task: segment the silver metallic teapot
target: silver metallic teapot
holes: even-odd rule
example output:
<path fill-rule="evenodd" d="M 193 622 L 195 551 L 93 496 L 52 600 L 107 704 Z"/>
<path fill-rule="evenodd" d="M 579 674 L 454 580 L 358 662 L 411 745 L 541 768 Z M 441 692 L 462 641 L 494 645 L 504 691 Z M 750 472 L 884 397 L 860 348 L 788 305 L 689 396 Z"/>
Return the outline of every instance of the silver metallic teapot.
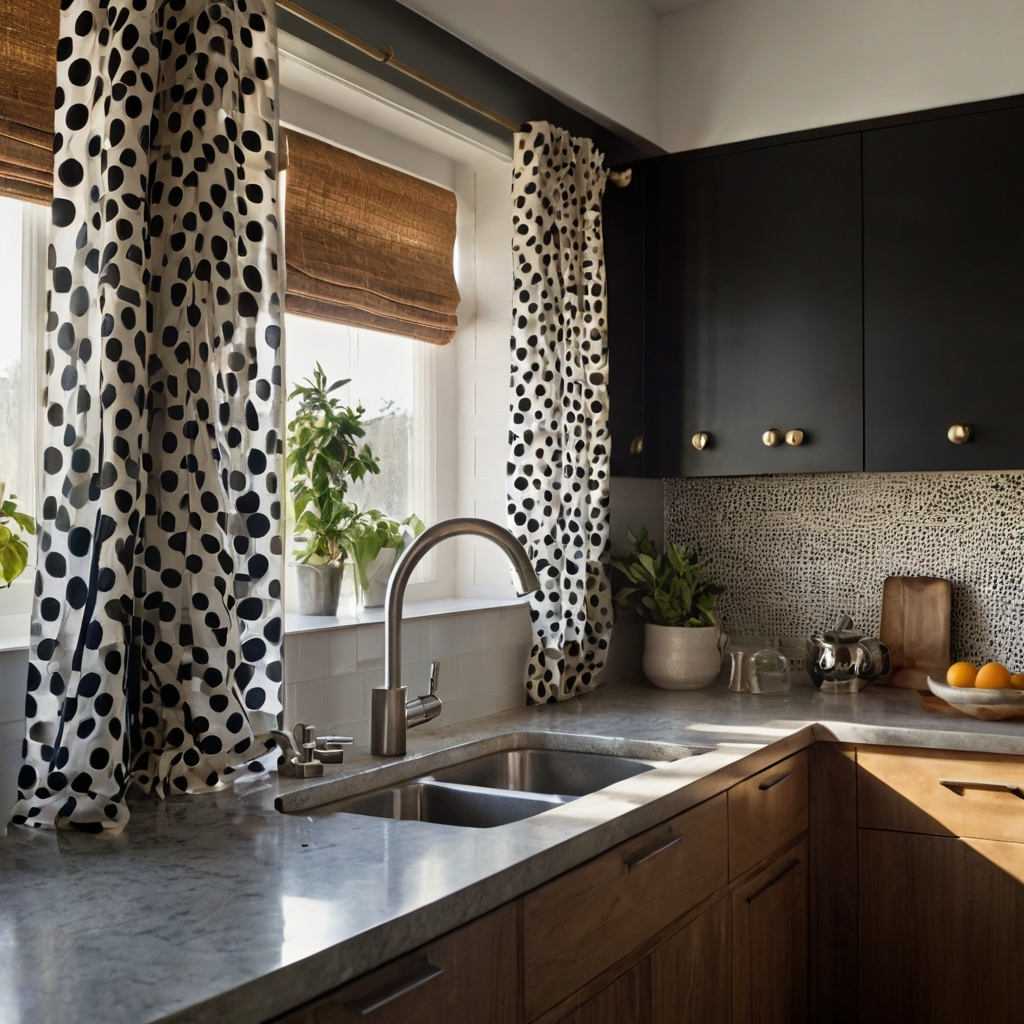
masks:
<path fill-rule="evenodd" d="M 807 670 L 815 686 L 823 692 L 834 693 L 861 691 L 868 683 L 886 679 L 892 669 L 889 651 L 877 638 L 864 636 L 861 631 L 853 629 L 850 616 L 843 614 L 833 630 L 811 635 L 807 662 Z"/>

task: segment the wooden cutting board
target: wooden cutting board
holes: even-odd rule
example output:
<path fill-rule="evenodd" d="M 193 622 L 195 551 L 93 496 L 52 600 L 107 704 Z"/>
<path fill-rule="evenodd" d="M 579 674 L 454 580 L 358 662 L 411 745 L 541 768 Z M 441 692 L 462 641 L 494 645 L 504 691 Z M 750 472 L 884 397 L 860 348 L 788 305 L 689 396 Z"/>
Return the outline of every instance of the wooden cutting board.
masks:
<path fill-rule="evenodd" d="M 950 664 L 951 585 L 948 580 L 931 577 L 900 577 L 888 577 L 884 582 L 880 639 L 890 652 L 893 670 L 889 681 L 891 685 L 927 691 L 927 675 L 942 681 Z"/>

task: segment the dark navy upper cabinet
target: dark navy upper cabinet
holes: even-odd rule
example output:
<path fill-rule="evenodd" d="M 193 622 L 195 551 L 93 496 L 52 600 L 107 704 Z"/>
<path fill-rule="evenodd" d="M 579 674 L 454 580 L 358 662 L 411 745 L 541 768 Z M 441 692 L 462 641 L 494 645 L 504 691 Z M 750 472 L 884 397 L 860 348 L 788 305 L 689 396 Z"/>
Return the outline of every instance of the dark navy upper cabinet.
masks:
<path fill-rule="evenodd" d="M 609 182 L 605 192 L 603 211 L 607 296 L 611 449 L 610 458 L 612 476 L 644 476 L 645 395 L 644 366 L 644 270 L 644 167 L 633 168 L 633 180 L 626 188 L 617 188 Z"/>
<path fill-rule="evenodd" d="M 865 460 L 867 470 L 1024 469 L 1024 174 L 1024 109 L 1017 107 L 901 125 L 864 132 Z M 952 444 L 947 433 L 955 426 L 969 426 L 971 433 L 968 443 Z"/>
<path fill-rule="evenodd" d="M 648 261 L 657 253 L 648 275 L 648 379 L 657 386 L 658 439 L 648 438 L 648 451 L 665 477 L 855 470 L 863 469 L 861 144 L 859 132 L 661 164 L 648 192 L 648 205 L 657 209 L 657 217 L 649 217 Z M 783 437 L 774 448 L 765 444 L 762 436 L 773 429 Z M 803 444 L 787 445 L 784 437 L 789 431 L 802 431 Z M 707 434 L 705 448 L 694 447 L 693 436 Z"/>

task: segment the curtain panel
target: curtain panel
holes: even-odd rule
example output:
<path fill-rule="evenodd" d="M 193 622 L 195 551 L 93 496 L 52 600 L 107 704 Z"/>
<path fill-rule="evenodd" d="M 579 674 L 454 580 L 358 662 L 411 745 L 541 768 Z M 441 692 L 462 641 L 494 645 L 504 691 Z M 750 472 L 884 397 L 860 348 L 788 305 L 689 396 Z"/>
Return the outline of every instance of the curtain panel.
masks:
<path fill-rule="evenodd" d="M 161 795 L 209 790 L 277 755 L 271 733 L 280 705 L 280 398 L 276 120 L 276 35 L 273 5 L 257 0 L 136 0 L 130 5 L 94 0 L 63 0 L 58 43 L 52 217 L 47 305 L 42 505 L 28 680 L 26 753 L 13 820 L 17 824 L 118 832 L 129 818 L 125 795 L 130 784 Z"/>
<path fill-rule="evenodd" d="M 61 5 L 55 0 L 0 0 L 0 194 L 47 205 L 52 197 L 55 61 Z"/>
<path fill-rule="evenodd" d="M 612 624 L 609 572 L 609 458 L 606 296 L 601 211 L 607 175 L 601 154 L 589 139 L 578 139 L 542 121 L 515 136 L 513 166 L 513 296 L 511 350 L 511 408 L 507 494 L 509 527 L 530 554 L 543 588 L 530 599 L 534 638 L 525 678 L 529 698 L 537 703 L 563 700 L 595 687 L 606 659 Z"/>
<path fill-rule="evenodd" d="M 454 275 L 454 250 L 456 230 L 456 198 L 453 192 L 292 130 L 287 133 L 289 159 L 286 196 L 287 251 L 287 310 L 295 313 L 444 344 L 454 337 L 460 298 Z"/>

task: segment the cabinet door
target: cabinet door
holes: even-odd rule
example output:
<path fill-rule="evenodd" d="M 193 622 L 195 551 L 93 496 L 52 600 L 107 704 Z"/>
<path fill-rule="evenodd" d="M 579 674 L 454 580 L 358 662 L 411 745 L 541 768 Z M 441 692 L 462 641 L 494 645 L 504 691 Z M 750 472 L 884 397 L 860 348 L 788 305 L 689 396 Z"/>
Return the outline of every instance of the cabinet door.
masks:
<path fill-rule="evenodd" d="M 650 1024 L 651 1019 L 650 1002 L 650 962 L 644 959 L 606 988 L 577 1008 L 566 1020 L 566 1024 Z"/>
<path fill-rule="evenodd" d="M 650 957 L 651 982 L 652 1024 L 731 1024 L 731 953 L 732 947 L 730 898 L 726 896 L 655 950 Z"/>
<path fill-rule="evenodd" d="M 733 953 L 733 1024 L 804 1024 L 807 1019 L 808 987 L 808 868 L 807 845 L 805 841 L 781 856 L 755 878 L 733 892 L 732 901 L 734 946 Z"/>
<path fill-rule="evenodd" d="M 358 1021 L 368 1024 L 479 1024 L 516 1024 L 519 1020 L 519 963 L 516 907 L 511 903 L 279 1019 L 275 1024 L 345 1024 Z"/>
<path fill-rule="evenodd" d="M 864 222 L 866 468 L 871 471 L 1024 468 L 1024 433 L 1019 412 L 1024 362 L 1024 107 L 946 118 L 864 133 Z M 970 425 L 973 438 L 966 444 L 951 444 L 946 432 L 954 424 Z"/>
<path fill-rule="evenodd" d="M 877 1024 L 962 1024 L 967 1021 L 989 1024 L 1019 1022 L 1024 1014 L 1024 976 L 1016 960 L 1024 944 L 1024 845 L 1020 844 L 861 829 L 860 836 L 860 1020 Z"/>
<path fill-rule="evenodd" d="M 611 475 L 616 476 L 639 477 L 644 475 L 644 219 L 644 167 L 634 165 L 632 182 L 625 188 L 607 186 L 603 206 L 603 216 L 607 291 L 609 420 L 611 436 Z"/>
<path fill-rule="evenodd" d="M 854 134 L 662 164 L 654 187 L 658 216 L 652 227 L 657 254 L 656 278 L 651 286 L 654 322 L 647 342 L 657 348 L 647 379 L 658 388 L 658 462 L 663 476 L 694 476 L 863 470 L 862 281 L 860 135 Z M 761 436 L 770 429 L 804 431 L 803 445 L 766 447 Z M 690 441 L 699 431 L 709 434 L 710 444 L 699 452 Z"/>

